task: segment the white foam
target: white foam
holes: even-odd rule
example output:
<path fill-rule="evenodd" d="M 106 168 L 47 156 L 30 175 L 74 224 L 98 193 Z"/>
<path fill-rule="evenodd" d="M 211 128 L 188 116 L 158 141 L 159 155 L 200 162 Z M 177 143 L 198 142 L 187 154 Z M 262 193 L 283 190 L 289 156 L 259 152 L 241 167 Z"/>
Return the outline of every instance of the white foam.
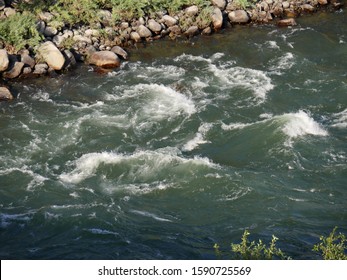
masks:
<path fill-rule="evenodd" d="M 204 123 L 202 124 L 201 124 L 194 138 L 190 140 L 183 146 L 182 150 L 187 151 L 191 151 L 198 147 L 199 145 L 212 142 L 205 140 L 205 137 L 209 130 L 212 128 L 213 124 L 209 123 Z"/>
<path fill-rule="evenodd" d="M 165 149 L 161 149 L 154 151 L 139 151 L 129 155 L 110 152 L 92 153 L 86 154 L 74 161 L 75 169 L 71 172 L 61 174 L 59 177 L 63 182 L 75 184 L 79 183 L 82 181 L 95 175 L 98 168 L 101 164 L 112 165 L 120 164 L 124 167 L 126 165 L 133 178 L 151 179 L 156 177 L 156 175 L 159 171 L 173 166 L 189 164 L 207 166 L 211 168 L 217 168 L 218 166 L 206 158 L 197 157 L 191 158 L 184 158 L 179 155 L 179 150 L 174 148 L 167 148 Z"/>
<path fill-rule="evenodd" d="M 115 235 L 115 236 L 119 235 L 119 233 L 107 230 L 96 228 L 90 228 L 92 229 L 87 229 L 87 231 L 93 234 L 102 235 Z"/>
<path fill-rule="evenodd" d="M 280 49 L 280 48 L 277 43 L 276 41 L 268 41 L 267 43 L 269 47 L 269 48 L 274 49 Z"/>
<path fill-rule="evenodd" d="M 222 123 L 221 127 L 222 129 L 228 131 L 226 130 L 231 130 L 242 129 L 246 127 L 248 127 L 256 123 L 231 123 L 227 125 L 227 124 Z"/>
<path fill-rule="evenodd" d="M 220 68 L 213 64 L 210 64 L 209 70 L 222 82 L 224 87 L 238 87 L 245 88 L 252 91 L 254 96 L 262 102 L 265 101 L 267 93 L 274 88 L 270 77 L 268 77 L 264 71 L 247 68 L 239 67 L 233 67 L 226 69 Z"/>
<path fill-rule="evenodd" d="M 332 126 L 334 127 L 341 128 L 346 128 L 347 126 L 347 107 L 344 111 L 337 113 L 333 114 L 333 118 L 334 118 Z"/>
<path fill-rule="evenodd" d="M 288 52 L 281 57 L 280 58 L 273 61 L 271 62 L 276 65 L 270 67 L 271 72 L 272 71 L 281 70 L 288 70 L 292 68 L 295 64 L 295 57 L 292 53 Z M 281 74 L 280 72 L 277 74 Z"/>
<path fill-rule="evenodd" d="M 304 111 L 300 110 L 299 112 L 295 113 L 291 113 L 280 116 L 277 118 L 285 120 L 285 124 L 282 128 L 282 131 L 291 138 L 295 138 L 306 135 L 327 136 L 328 132 L 318 123 Z"/>

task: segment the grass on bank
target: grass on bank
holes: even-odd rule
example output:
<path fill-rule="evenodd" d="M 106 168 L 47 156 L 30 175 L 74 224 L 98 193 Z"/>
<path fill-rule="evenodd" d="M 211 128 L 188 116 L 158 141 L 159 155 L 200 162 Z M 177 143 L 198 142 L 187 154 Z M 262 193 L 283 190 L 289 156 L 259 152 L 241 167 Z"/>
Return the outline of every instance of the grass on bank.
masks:
<path fill-rule="evenodd" d="M 245 230 L 241 238 L 241 243 L 232 243 L 231 246 L 232 258 L 236 259 L 247 260 L 268 260 L 281 259 L 283 260 L 292 258 L 289 257 L 277 247 L 276 242 L 279 239 L 273 235 L 271 241 L 267 246 L 263 241 L 259 239 L 258 242 L 254 241 L 249 241 L 248 236 L 250 235 L 249 231 Z M 313 246 L 313 251 L 319 253 L 320 257 L 324 260 L 347 260 L 347 242 L 346 237 L 343 233 L 336 234 L 337 227 L 336 226 L 328 236 L 320 236 L 320 243 Z M 222 253 L 218 244 L 215 244 L 214 246 L 216 257 L 222 257 Z"/>

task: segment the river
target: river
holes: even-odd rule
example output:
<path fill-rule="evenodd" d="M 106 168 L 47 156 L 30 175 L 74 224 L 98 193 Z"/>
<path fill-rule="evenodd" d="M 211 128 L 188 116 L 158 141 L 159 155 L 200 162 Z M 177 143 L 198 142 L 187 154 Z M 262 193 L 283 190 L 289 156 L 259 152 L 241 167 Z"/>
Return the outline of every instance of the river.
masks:
<path fill-rule="evenodd" d="M 342 233 L 347 233 L 347 27 L 346 10 L 333 13 L 320 13 L 298 19 L 299 25 L 291 28 L 278 28 L 272 25 L 252 26 L 237 26 L 212 36 L 178 41 L 161 40 L 131 51 L 131 58 L 118 69 L 107 74 L 98 74 L 86 65 L 56 77 L 19 81 L 12 84 L 13 92 L 18 95 L 16 101 L 0 104 L 0 259 L 216 259 L 213 245 L 217 242 L 228 257 L 231 242 L 238 243 L 245 228 L 251 232 L 250 239 L 270 242 L 272 234 L 279 238 L 277 246 L 294 259 L 315 259 L 320 257 L 311 250 L 321 235 L 327 235 L 336 225 Z"/>

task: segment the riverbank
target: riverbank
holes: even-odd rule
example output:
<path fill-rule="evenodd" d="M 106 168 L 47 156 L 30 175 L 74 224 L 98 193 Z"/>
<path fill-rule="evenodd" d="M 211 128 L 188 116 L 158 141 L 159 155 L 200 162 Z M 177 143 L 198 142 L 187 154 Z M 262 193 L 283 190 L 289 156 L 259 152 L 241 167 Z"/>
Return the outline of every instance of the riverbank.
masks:
<path fill-rule="evenodd" d="M 237 24 L 276 24 L 280 26 L 291 26 L 296 25 L 295 18 L 303 14 L 313 13 L 323 8 L 331 10 L 340 9 L 343 4 L 336 0 L 297 0 L 293 1 L 271 0 L 263 0 L 253 4 L 246 1 L 212 0 L 211 2 L 197 1 L 188 1 L 199 5 L 182 6 L 180 10 L 172 11 L 162 9 L 146 13 L 144 8 L 140 17 L 130 17 L 126 20 L 115 20 L 111 9 L 101 9 L 97 11 L 98 16 L 96 21 L 90 24 L 69 24 L 60 20 L 59 14 L 54 11 L 48 11 L 42 10 L 35 21 L 37 30 L 30 30 L 31 37 L 21 45 L 13 46 L 4 39 L 5 35 L 0 33 L 2 40 L 0 47 L 0 87 L 0 100 L 8 100 L 13 99 L 13 95 L 4 85 L 13 79 L 38 77 L 46 75 L 53 76 L 68 70 L 79 62 L 90 64 L 102 69 L 111 69 L 119 67 L 122 60 L 128 59 L 128 53 L 136 45 L 166 37 L 173 39 L 180 38 L 189 38 L 199 35 L 209 35 L 224 28 L 229 28 Z M 4 23 L 18 18 L 18 23 L 27 12 L 22 10 L 14 3 L 18 1 L 0 1 L 0 18 L 4 19 L 0 32 L 6 31 Z M 11 30 L 6 30 L 9 35 Z"/>

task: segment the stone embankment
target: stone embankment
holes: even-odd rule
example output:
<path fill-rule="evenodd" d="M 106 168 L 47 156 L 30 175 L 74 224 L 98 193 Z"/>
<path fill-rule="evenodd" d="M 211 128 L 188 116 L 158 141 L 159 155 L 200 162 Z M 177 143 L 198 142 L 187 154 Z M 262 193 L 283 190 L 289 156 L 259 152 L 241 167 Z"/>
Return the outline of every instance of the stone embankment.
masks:
<path fill-rule="evenodd" d="M 1 87 L 2 81 L 23 77 L 33 77 L 47 75 L 53 75 L 71 68 L 78 62 L 83 62 L 103 68 L 115 68 L 120 66 L 122 60 L 127 59 L 128 54 L 123 48 L 128 48 L 138 43 L 155 40 L 167 36 L 173 39 L 180 37 L 185 37 L 189 38 L 200 34 L 207 35 L 234 24 L 267 23 L 273 22 L 279 26 L 291 26 L 296 25 L 295 18 L 302 14 L 315 12 L 322 6 L 338 9 L 342 4 L 336 0 L 261 0 L 247 7 L 242 7 L 239 0 L 211 0 L 213 6 L 208 15 L 203 15 L 198 6 L 189 6 L 173 16 L 166 11 L 156 13 L 153 18 L 145 17 L 122 22 L 118 25 L 110 24 L 113 20 L 111 12 L 107 10 L 100 10 L 101 17 L 100 28 L 92 28 L 88 26 L 81 26 L 70 29 L 64 23 L 57 25 L 53 14 L 46 12 L 40 13 L 40 19 L 37 23 L 37 28 L 44 38 L 44 42 L 36 48 L 30 46 L 15 53 L 10 53 L 0 45 L 0 100 L 9 100 L 14 98 L 6 87 Z M 0 0 L 0 19 L 9 17 L 18 12 L 11 3 L 17 1 L 6 1 Z"/>

